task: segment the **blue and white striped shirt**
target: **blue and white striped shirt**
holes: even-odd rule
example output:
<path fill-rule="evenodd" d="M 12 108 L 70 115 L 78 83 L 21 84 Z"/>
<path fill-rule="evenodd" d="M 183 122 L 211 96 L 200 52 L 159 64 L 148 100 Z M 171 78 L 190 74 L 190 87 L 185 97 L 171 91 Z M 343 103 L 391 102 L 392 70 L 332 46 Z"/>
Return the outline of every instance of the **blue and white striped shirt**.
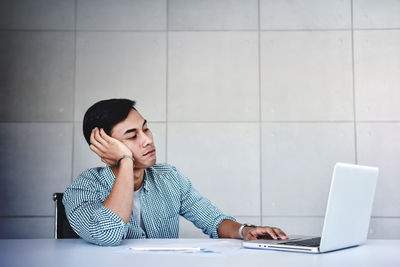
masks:
<path fill-rule="evenodd" d="M 178 238 L 179 226 L 179 216 L 181 215 L 192 222 L 206 234 L 213 238 L 218 238 L 217 228 L 224 219 L 236 220 L 232 217 L 225 215 L 207 199 L 201 196 L 188 179 L 184 176 L 173 166 L 166 164 L 157 164 L 145 170 L 145 176 L 140 197 L 141 201 L 141 214 L 146 232 L 136 223 L 133 212 L 129 223 L 125 223 L 119 216 L 102 204 L 111 192 L 115 177 L 110 167 L 104 167 L 92 168 L 85 171 L 67 188 L 64 194 L 63 201 L 68 219 L 75 232 L 86 241 L 100 245 L 119 245 L 123 238 Z"/>

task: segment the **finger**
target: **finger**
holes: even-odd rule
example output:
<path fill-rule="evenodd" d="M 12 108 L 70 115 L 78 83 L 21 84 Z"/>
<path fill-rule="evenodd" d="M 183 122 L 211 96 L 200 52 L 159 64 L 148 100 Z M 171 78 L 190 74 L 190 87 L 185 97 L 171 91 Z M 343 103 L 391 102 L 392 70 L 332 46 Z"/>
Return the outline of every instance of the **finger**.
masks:
<path fill-rule="evenodd" d="M 110 142 L 114 139 L 108 135 L 104 130 L 102 127 L 100 130 L 100 134 L 103 139 L 107 142 Z"/>
<path fill-rule="evenodd" d="M 272 228 L 268 227 L 264 229 L 266 230 L 265 231 L 275 240 L 278 238 L 276 234 L 275 233 Z"/>
<path fill-rule="evenodd" d="M 103 155 L 103 153 L 94 145 L 92 144 L 88 147 L 99 156 L 102 157 Z"/>
<path fill-rule="evenodd" d="M 94 136 L 95 140 L 102 144 L 103 145 L 107 145 L 107 141 L 105 140 L 101 137 L 99 129 L 96 127 L 94 130 Z"/>
<path fill-rule="evenodd" d="M 274 238 L 270 235 L 272 234 L 269 234 L 268 229 L 272 229 L 269 227 L 256 227 L 258 228 L 251 229 L 249 232 L 249 233 L 251 236 L 251 240 L 262 239 L 269 239 Z"/>
<path fill-rule="evenodd" d="M 95 129 L 93 129 L 90 137 L 90 143 L 96 147 L 101 150 L 105 149 L 104 148 L 95 138 Z"/>
<path fill-rule="evenodd" d="M 275 233 L 282 239 L 288 239 L 288 237 L 281 229 L 277 228 L 273 228 Z"/>
<path fill-rule="evenodd" d="M 258 235 L 256 231 L 250 231 L 249 240 L 257 240 L 258 239 Z"/>

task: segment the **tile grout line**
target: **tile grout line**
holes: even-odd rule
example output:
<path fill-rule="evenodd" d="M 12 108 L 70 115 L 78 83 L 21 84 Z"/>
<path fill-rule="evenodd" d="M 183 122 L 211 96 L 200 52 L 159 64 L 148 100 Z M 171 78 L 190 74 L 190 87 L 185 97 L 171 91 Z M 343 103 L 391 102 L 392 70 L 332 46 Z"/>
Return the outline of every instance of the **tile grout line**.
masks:
<path fill-rule="evenodd" d="M 263 206 L 262 185 L 263 172 L 262 163 L 262 122 L 261 101 L 262 94 L 261 89 L 261 41 L 260 20 L 260 14 L 261 16 L 260 9 L 260 0 L 258 0 L 258 54 L 258 76 L 259 98 L 259 102 L 258 100 L 259 108 L 259 123 L 258 121 L 259 129 L 259 186 L 260 208 L 260 224 L 263 225 Z"/>
<path fill-rule="evenodd" d="M 73 78 L 73 89 L 72 108 L 73 106 L 72 115 L 72 141 L 71 162 L 71 175 L 70 179 L 71 183 L 73 182 L 74 178 L 74 171 L 75 163 L 74 165 L 75 151 L 75 142 L 74 144 L 75 136 L 75 111 L 76 105 L 75 107 L 76 89 L 76 75 L 77 55 L 77 4 L 77 0 L 75 0 L 75 18 L 74 29 L 75 27 L 74 34 L 74 57 Z"/>
<path fill-rule="evenodd" d="M 168 110 L 168 97 L 169 91 L 168 93 L 169 85 L 169 35 L 169 0 L 167 0 L 166 3 L 166 54 L 166 86 L 166 94 L 165 105 L 166 103 L 165 112 L 165 121 L 166 119 L 165 134 L 165 162 L 168 163 L 168 140 L 169 126 L 168 115 L 169 117 Z"/>
<path fill-rule="evenodd" d="M 264 32 L 300 32 L 323 31 L 377 31 L 383 31 L 400 30 L 397 26 L 393 28 L 333 28 L 329 29 L 327 28 L 316 29 L 318 28 L 308 29 L 305 28 L 301 29 L 247 29 L 192 29 L 178 30 L 176 29 L 167 31 L 174 32 L 251 32 L 251 31 L 255 32 L 259 31 Z M 90 29 L 86 30 L 80 29 L 73 30 L 75 29 L 0 29 L 0 32 L 108 32 L 112 33 L 114 32 L 119 33 L 130 32 L 134 33 L 135 32 L 166 32 L 162 29 L 154 30 L 147 29 L 143 30 L 133 30 L 135 29 L 127 30 L 110 30 Z"/>
<path fill-rule="evenodd" d="M 352 79 L 353 99 L 353 103 L 354 133 L 354 148 L 355 164 L 358 164 L 358 154 L 357 133 L 357 126 L 356 107 L 356 103 L 355 82 L 355 70 L 354 41 L 354 29 L 353 4 L 353 0 L 350 1 L 351 9 L 350 7 L 351 15 L 351 46 L 352 66 Z"/>

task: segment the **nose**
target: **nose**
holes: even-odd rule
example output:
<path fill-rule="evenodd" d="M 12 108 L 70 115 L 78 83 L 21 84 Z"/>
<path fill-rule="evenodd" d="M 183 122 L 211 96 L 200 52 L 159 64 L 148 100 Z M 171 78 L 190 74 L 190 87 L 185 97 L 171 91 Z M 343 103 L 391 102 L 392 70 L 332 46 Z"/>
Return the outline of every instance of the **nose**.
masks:
<path fill-rule="evenodd" d="M 145 147 L 149 145 L 153 144 L 153 140 L 152 135 L 148 135 L 144 134 L 141 136 L 143 136 L 142 141 L 142 146 Z"/>

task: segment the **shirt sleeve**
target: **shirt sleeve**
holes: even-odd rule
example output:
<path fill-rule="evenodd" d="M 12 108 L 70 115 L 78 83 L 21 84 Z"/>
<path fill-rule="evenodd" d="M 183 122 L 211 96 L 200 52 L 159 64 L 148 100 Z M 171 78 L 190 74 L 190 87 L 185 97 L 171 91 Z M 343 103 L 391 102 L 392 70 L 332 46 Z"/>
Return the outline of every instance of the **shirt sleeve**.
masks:
<path fill-rule="evenodd" d="M 98 245 L 111 246 L 119 245 L 127 233 L 129 225 L 124 222 L 119 216 L 109 209 L 102 205 L 101 197 L 93 184 L 80 177 L 64 192 L 63 203 L 65 207 L 67 217 L 74 231 L 82 238 L 87 241 Z"/>
<path fill-rule="evenodd" d="M 221 222 L 227 219 L 235 221 L 237 220 L 234 217 L 225 215 L 206 198 L 202 197 L 198 191 L 193 187 L 189 179 L 184 176 L 174 167 L 172 167 L 175 173 L 175 176 L 178 180 L 181 190 L 181 203 L 180 214 L 188 220 L 192 222 L 198 228 L 202 229 L 203 233 L 207 234 L 212 238 L 218 238 L 218 228 Z"/>

